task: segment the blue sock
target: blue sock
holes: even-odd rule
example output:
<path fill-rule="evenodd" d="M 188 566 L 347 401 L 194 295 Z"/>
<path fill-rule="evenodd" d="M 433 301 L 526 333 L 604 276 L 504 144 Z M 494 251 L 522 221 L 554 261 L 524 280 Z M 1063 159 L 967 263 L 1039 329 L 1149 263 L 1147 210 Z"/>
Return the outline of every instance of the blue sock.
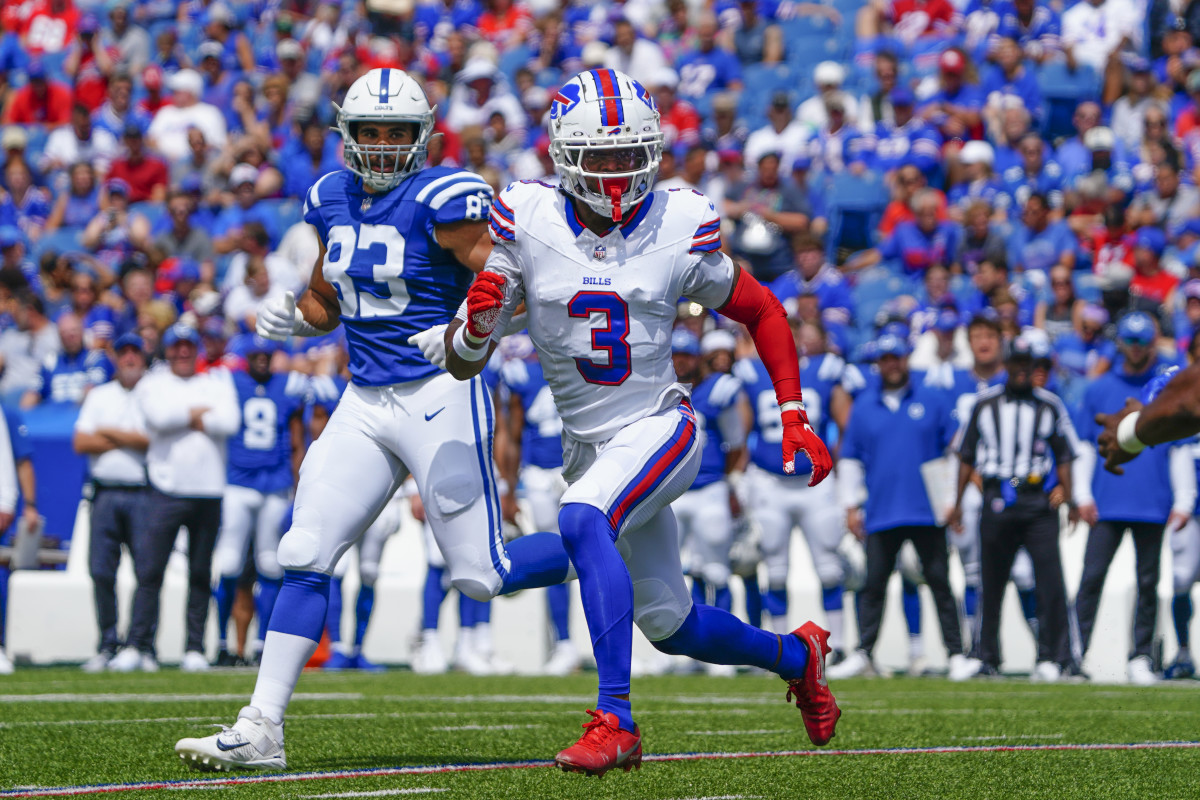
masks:
<path fill-rule="evenodd" d="M 773 617 L 780 618 L 786 618 L 788 607 L 788 594 L 786 586 L 782 587 L 769 587 L 767 592 L 763 599 L 763 610 Z"/>
<path fill-rule="evenodd" d="M 260 632 L 258 639 L 264 638 L 267 622 L 270 618 L 282 585 L 282 580 L 266 578 L 259 575 L 257 581 L 257 589 L 254 599 L 255 608 Z"/>
<path fill-rule="evenodd" d="M 373 586 L 361 585 L 358 595 L 355 610 L 356 627 L 354 640 L 355 652 L 360 652 L 373 609 L 375 597 L 375 591 Z"/>
<path fill-rule="evenodd" d="M 554 627 L 556 637 L 558 641 L 565 641 L 569 639 L 570 590 L 567 584 L 558 584 L 546 588 L 546 595 L 549 615 Z"/>
<path fill-rule="evenodd" d="M 969 619 L 974 620 L 978 614 L 979 592 L 978 587 L 969 585 L 964 588 L 964 597 L 963 601 L 965 613 Z"/>
<path fill-rule="evenodd" d="M 707 593 L 707 586 L 702 577 L 694 576 L 692 579 L 691 592 L 691 596 L 694 603 L 703 604 L 708 604 Z"/>
<path fill-rule="evenodd" d="M 714 600 L 713 605 L 717 608 L 727 612 L 732 612 L 732 595 L 730 589 L 725 585 L 715 589 Z"/>
<path fill-rule="evenodd" d="M 1190 637 L 1189 632 L 1190 623 L 1193 615 L 1193 607 L 1189 591 L 1175 594 L 1172 601 L 1172 616 L 1178 644 L 1180 648 L 1189 648 Z"/>
<path fill-rule="evenodd" d="M 661 651 L 673 655 L 684 655 L 707 663 L 755 666 L 778 674 L 786 679 L 802 677 L 808 662 L 808 647 L 796 636 L 775 634 L 750 626 L 729 613 L 710 606 L 694 605 L 681 627 L 667 639 L 652 643 Z"/>
<path fill-rule="evenodd" d="M 293 571 L 285 571 L 275 607 L 282 610 L 277 617 L 273 612 L 266 630 L 300 636 L 316 642 L 320 640 L 323 627 L 326 623 L 330 602 L 331 577 L 320 573 Z"/>
<path fill-rule="evenodd" d="M 595 507 L 579 503 L 568 503 L 561 508 L 559 518 L 564 544 L 579 577 L 580 591 L 597 665 L 600 697 L 627 695 L 630 689 L 632 638 L 633 588 L 629 573 L 615 545 L 616 532 L 604 514 Z"/>
<path fill-rule="evenodd" d="M 1034 589 L 1019 590 L 1018 594 L 1024 617 L 1028 620 L 1036 622 L 1037 616 L 1036 595 Z"/>
<path fill-rule="evenodd" d="M 921 632 L 921 615 L 919 591 L 916 585 L 904 579 L 902 583 L 902 601 L 905 618 L 910 636 L 918 636 Z"/>
<path fill-rule="evenodd" d="M 743 578 L 747 618 L 750 625 L 754 627 L 761 627 L 763 606 L 763 600 L 757 578 Z"/>
<path fill-rule="evenodd" d="M 840 584 L 833 587 L 823 588 L 822 592 L 823 608 L 826 611 L 835 611 L 843 609 L 843 588 Z"/>
<path fill-rule="evenodd" d="M 543 587 L 561 583 L 567 579 L 570 563 L 561 535 L 547 532 L 541 532 L 519 537 L 504 547 L 511 564 L 511 569 L 504 582 L 501 593 L 505 594 L 525 589 Z"/>
<path fill-rule="evenodd" d="M 228 627 L 236 592 L 238 576 L 231 577 L 221 577 L 214 591 L 214 596 L 217 608 L 217 619 L 219 644 L 221 649 L 225 649 L 228 636 Z"/>
<path fill-rule="evenodd" d="M 422 628 L 426 630 L 436 630 L 438 626 L 440 607 L 447 594 L 443 586 L 444 569 L 440 567 L 428 566 L 423 595 Z"/>
<path fill-rule="evenodd" d="M 342 621 L 343 596 L 342 589 L 342 578 L 330 577 L 330 589 L 328 595 L 328 611 L 325 624 L 331 645 L 340 643 L 340 628 Z"/>
<path fill-rule="evenodd" d="M 473 628 L 476 623 L 476 616 L 478 608 L 482 604 L 460 593 L 459 596 L 459 627 L 463 629 Z"/>
<path fill-rule="evenodd" d="M 601 711 L 611 713 L 617 716 L 621 728 L 630 732 L 636 732 L 636 726 L 633 720 L 630 699 L 601 694 L 598 699 L 597 709 Z"/>

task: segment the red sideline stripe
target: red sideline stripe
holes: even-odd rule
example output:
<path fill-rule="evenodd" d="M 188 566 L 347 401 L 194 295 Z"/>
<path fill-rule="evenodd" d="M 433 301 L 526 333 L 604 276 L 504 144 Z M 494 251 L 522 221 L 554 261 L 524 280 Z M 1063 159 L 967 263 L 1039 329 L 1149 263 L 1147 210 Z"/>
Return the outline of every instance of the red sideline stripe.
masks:
<path fill-rule="evenodd" d="M 403 775 L 424 775 L 460 772 L 481 772 L 554 766 L 551 760 L 403 767 L 230 777 L 206 779 L 25 789 L 0 791 L 0 798 L 62 796 L 162 789 L 202 789 L 213 786 L 380 777 Z M 756 751 L 725 753 L 687 753 L 646 755 L 643 760 L 654 762 L 673 762 L 804 756 L 936 755 L 970 753 L 1049 751 L 1127 751 L 1164 749 L 1187 750 L 1200 749 L 1200 740 L 1167 742 L 1070 744 L 994 745 L 909 748 L 878 748 L 835 750 Z"/>
<path fill-rule="evenodd" d="M 605 127 L 611 127 L 619 124 L 618 117 L 618 104 L 615 98 L 617 93 L 609 70 L 603 69 L 595 70 L 602 95 L 606 97 L 604 104 L 604 123 Z"/>

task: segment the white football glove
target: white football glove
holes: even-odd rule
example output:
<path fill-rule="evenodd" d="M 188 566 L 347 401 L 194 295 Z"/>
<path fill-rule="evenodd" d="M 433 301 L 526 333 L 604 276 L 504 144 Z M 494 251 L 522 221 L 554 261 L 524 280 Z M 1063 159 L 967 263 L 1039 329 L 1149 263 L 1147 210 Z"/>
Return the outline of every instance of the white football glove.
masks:
<path fill-rule="evenodd" d="M 289 338 L 296 330 L 296 310 L 294 293 L 289 291 L 282 297 L 277 297 L 267 301 L 260 306 L 256 314 L 256 333 L 261 337 L 278 341 L 283 341 Z"/>
<path fill-rule="evenodd" d="M 448 325 L 444 324 L 432 327 L 410 337 L 407 341 L 420 349 L 424 357 L 441 370 L 446 368 L 446 351 L 444 335 Z"/>

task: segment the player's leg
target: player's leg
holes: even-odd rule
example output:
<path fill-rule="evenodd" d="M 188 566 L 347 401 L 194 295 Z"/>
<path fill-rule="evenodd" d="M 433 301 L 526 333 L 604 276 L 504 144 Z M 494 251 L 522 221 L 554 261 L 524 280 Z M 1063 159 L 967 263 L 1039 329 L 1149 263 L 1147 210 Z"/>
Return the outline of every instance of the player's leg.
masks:
<path fill-rule="evenodd" d="M 438 634 L 440 609 L 449 591 L 449 580 L 445 570 L 445 563 L 427 524 L 423 524 L 422 528 L 426 554 L 427 570 L 422 596 L 422 627 L 416 650 L 412 658 L 412 670 L 419 674 L 442 674 L 448 670 L 449 665 L 444 654 Z"/>
<path fill-rule="evenodd" d="M 698 558 L 700 572 L 712 598 L 712 605 L 726 611 L 732 611 L 732 597 L 728 586 L 731 573 L 729 554 L 733 535 L 733 523 L 729 503 L 729 485 L 722 480 L 688 493 L 696 495 L 695 520 L 693 539 L 693 548 Z"/>
<path fill-rule="evenodd" d="M 920 560 L 911 542 L 905 542 L 901 548 L 897 558 L 896 568 L 901 574 L 901 592 L 902 608 L 908 632 L 909 662 L 908 675 L 921 675 L 925 670 L 925 655 L 921 611 L 921 601 L 919 588 L 925 581 Z"/>
<path fill-rule="evenodd" d="M 1193 604 L 1191 598 L 1192 587 L 1200 577 L 1200 524 L 1194 516 L 1183 527 L 1171 533 L 1173 577 L 1172 621 L 1177 638 L 1178 650 L 1174 661 L 1164 673 L 1169 680 L 1194 677 L 1195 669 L 1190 649 L 1190 626 L 1193 615 Z"/>
<path fill-rule="evenodd" d="M 283 522 L 289 509 L 289 501 L 286 493 L 279 492 L 265 495 L 257 520 L 254 551 L 257 589 L 254 598 L 255 611 L 258 620 L 256 638 L 246 656 L 249 661 L 254 664 L 262 649 L 268 623 L 282 585 L 283 571 L 279 564 L 278 549 Z"/>
<path fill-rule="evenodd" d="M 681 561 L 684 565 L 685 575 L 691 578 L 691 595 L 695 603 L 708 603 L 708 592 L 702 571 L 702 565 L 697 555 L 693 552 L 695 543 L 695 525 L 698 497 L 696 490 L 689 489 L 672 503 L 672 510 L 676 520 L 681 557 Z"/>
<path fill-rule="evenodd" d="M 983 497 L 978 488 L 973 483 L 968 485 L 963 498 L 962 528 L 960 532 L 948 531 L 950 542 L 956 549 L 964 572 L 963 614 L 968 626 L 968 641 L 977 641 L 979 633 L 979 624 L 978 613 L 981 581 L 980 574 L 980 525 Z"/>
<path fill-rule="evenodd" d="M 213 554 L 213 569 L 216 579 L 214 595 L 217 609 L 218 651 L 216 666 L 233 666 L 237 655 L 231 655 L 228 645 L 228 628 L 236 593 L 238 581 L 241 576 L 250 542 L 251 532 L 255 530 L 256 521 L 263 499 L 261 493 L 247 487 L 228 485 L 223 495 L 221 528 Z"/>
<path fill-rule="evenodd" d="M 767 574 L 767 590 L 763 598 L 763 609 L 770 618 L 770 627 L 777 633 L 787 632 L 787 581 L 790 565 L 790 538 L 794 522 L 791 507 L 792 493 L 768 472 L 752 466 L 747 471 L 746 479 L 750 496 L 749 511 L 760 528 L 760 547 Z"/>
<path fill-rule="evenodd" d="M 355 604 L 355 626 L 352 644 L 343 647 L 343 651 L 354 660 L 354 668 L 377 672 L 382 668 L 366 660 L 362 653 L 362 647 L 374 607 L 375 589 L 383 550 L 388 538 L 398 530 L 400 525 L 400 514 L 397 501 L 392 499 L 364 534 L 359 546 L 359 569 L 360 585 Z"/>
<path fill-rule="evenodd" d="M 549 675 L 567 675 L 579 667 L 580 657 L 570 639 L 569 621 L 571 589 L 568 582 L 546 587 L 547 610 L 551 625 L 551 645 L 542 673 Z M 558 512 L 561 498 L 567 487 L 560 469 L 549 469 L 528 465 L 522 471 L 522 482 L 535 530 L 558 533 Z"/>
<path fill-rule="evenodd" d="M 505 545 L 502 534 L 499 496 L 493 464 L 492 443 L 495 420 L 490 394 L 480 377 L 461 383 L 448 375 L 440 375 L 414 386 L 392 387 L 401 409 L 394 428 L 395 449 L 414 476 L 434 536 L 447 564 L 453 587 L 481 602 L 502 593 L 560 583 L 569 576 L 569 563 L 560 537 L 550 533 L 529 534 Z"/>
<path fill-rule="evenodd" d="M 1016 554 L 1011 575 L 1011 579 L 1017 590 L 1023 614 L 1036 641 L 1038 638 L 1039 625 L 1038 620 L 1038 606 L 1036 594 L 1035 567 L 1027 549 L 1023 546 Z"/>
<path fill-rule="evenodd" d="M 843 516 L 837 504 L 833 475 L 814 487 L 804 486 L 800 498 L 798 521 L 807 543 L 822 590 L 822 603 L 826 618 L 826 626 L 830 631 L 829 644 L 840 660 L 845 648 L 844 592 L 845 564 L 838 550 L 843 531 Z"/>

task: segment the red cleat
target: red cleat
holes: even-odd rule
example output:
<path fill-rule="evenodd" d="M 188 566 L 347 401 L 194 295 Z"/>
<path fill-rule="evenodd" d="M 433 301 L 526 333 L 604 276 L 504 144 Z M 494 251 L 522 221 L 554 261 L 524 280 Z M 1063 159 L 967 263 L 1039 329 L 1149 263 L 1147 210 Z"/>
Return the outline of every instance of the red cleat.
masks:
<path fill-rule="evenodd" d="M 790 702 L 794 696 L 796 706 L 800 709 L 806 730 L 811 741 L 818 746 L 827 744 L 835 735 L 835 727 L 842 713 L 828 687 L 825 672 L 825 657 L 831 650 L 826 641 L 830 634 L 810 620 L 793 632 L 809 649 L 809 660 L 803 677 L 786 681 L 789 687 L 786 697 Z"/>
<path fill-rule="evenodd" d="M 642 756 L 640 731 L 630 732 L 620 728 L 618 719 L 614 714 L 588 709 L 587 713 L 594 718 L 583 725 L 585 732 L 578 742 L 562 751 L 556 757 L 555 762 L 564 772 L 575 772 L 601 777 L 610 769 L 620 767 L 626 772 L 641 766 Z"/>

